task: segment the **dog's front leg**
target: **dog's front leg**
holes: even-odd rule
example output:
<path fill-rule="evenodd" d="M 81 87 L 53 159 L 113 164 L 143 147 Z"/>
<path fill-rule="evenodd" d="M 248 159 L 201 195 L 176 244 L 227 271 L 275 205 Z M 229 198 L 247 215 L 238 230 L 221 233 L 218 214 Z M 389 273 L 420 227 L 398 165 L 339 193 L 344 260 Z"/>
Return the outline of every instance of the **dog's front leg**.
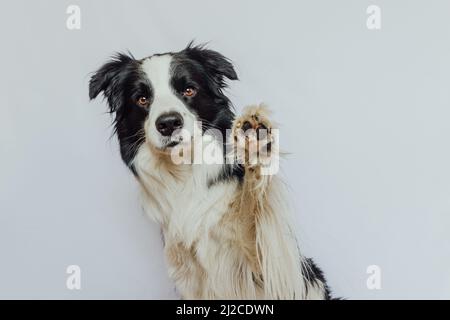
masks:
<path fill-rule="evenodd" d="M 289 219 L 289 210 L 282 191 L 283 185 L 276 176 L 278 169 L 279 150 L 277 133 L 272 126 L 267 108 L 261 105 L 247 107 L 241 116 L 236 119 L 233 126 L 233 134 L 236 147 L 235 151 L 237 160 L 245 171 L 244 177 L 237 203 L 242 222 L 251 218 L 254 232 L 254 254 L 259 275 L 262 282 L 265 299 L 301 299 L 305 297 L 304 280 L 302 275 L 301 258 L 297 245 L 295 234 L 291 228 L 292 224 Z"/>

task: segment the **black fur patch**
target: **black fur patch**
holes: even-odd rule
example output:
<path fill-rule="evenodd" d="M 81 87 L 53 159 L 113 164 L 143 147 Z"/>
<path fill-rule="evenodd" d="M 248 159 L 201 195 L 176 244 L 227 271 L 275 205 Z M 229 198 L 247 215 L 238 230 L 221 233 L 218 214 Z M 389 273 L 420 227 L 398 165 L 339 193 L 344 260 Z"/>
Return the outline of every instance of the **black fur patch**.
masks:
<path fill-rule="evenodd" d="M 326 280 L 322 271 L 314 262 L 311 258 L 307 258 L 309 259 L 306 259 L 306 265 L 302 265 L 302 270 L 305 280 L 306 281 L 313 284 L 317 283 L 318 281 L 322 282 L 324 287 L 325 293 L 325 299 L 328 300 L 340 300 L 340 298 L 337 298 L 331 297 L 331 293 L 326 281 Z"/>
<path fill-rule="evenodd" d="M 145 138 L 144 131 L 144 123 L 148 115 L 148 109 L 142 107 L 136 104 L 136 100 L 142 95 L 152 96 L 151 84 L 143 73 L 140 67 L 140 62 L 130 55 L 118 54 L 107 63 L 100 68 L 92 77 L 90 81 L 89 94 L 90 99 L 94 99 L 102 92 L 107 100 L 110 112 L 114 115 L 114 131 L 117 135 L 119 140 L 122 159 L 136 175 L 132 162 L 140 145 L 144 142 Z"/>

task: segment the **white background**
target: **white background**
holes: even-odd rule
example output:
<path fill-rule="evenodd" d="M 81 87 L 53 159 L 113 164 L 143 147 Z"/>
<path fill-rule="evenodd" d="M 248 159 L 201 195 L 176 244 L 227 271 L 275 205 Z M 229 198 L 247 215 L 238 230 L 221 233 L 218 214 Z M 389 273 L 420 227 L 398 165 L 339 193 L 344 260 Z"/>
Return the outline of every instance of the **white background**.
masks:
<path fill-rule="evenodd" d="M 56 298 L 60 299 L 123 298 L 129 299 L 175 298 L 174 288 L 166 273 L 158 227 L 145 217 L 138 202 L 137 184 L 120 160 L 116 138 L 111 138 L 111 120 L 101 99 L 88 102 L 88 78 L 113 52 L 129 50 L 138 58 L 159 52 L 180 50 L 193 38 L 199 43 L 205 42 L 234 61 L 241 81 L 232 84 L 228 94 L 239 111 L 246 104 L 264 101 L 271 106 L 281 129 L 281 144 L 290 154 L 282 164 L 285 179 L 291 188 L 303 250 L 324 269 L 334 294 L 352 299 L 407 298 L 450 298 L 450 153 L 449 148 L 450 126 L 450 26 L 448 1 L 388 1 L 384 0 L 300 1 L 66 1 L 3 1 L 0 12 L 0 250 L 0 298 Z M 82 271 L 82 291 L 69 291 L 66 287 L 66 266 L 78 264 Z M 382 9 L 382 29 L 377 31 L 368 31 L 366 8 L 373 3 Z M 70 31 L 66 27 L 66 9 L 72 3 L 81 7 L 81 30 Z M 366 287 L 367 267 L 374 264 L 380 266 L 382 273 L 382 290 L 370 290 Z"/>

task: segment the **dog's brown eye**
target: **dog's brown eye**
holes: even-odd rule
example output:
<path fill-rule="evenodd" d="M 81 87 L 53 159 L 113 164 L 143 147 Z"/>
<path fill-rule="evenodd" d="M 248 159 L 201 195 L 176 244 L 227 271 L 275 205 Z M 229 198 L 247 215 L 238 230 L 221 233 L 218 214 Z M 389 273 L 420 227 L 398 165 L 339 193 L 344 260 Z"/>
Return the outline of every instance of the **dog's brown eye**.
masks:
<path fill-rule="evenodd" d="M 142 107 L 147 107 L 149 103 L 149 101 L 147 97 L 142 96 L 137 100 L 137 104 Z"/>
<path fill-rule="evenodd" d="M 183 96 L 187 97 L 191 97 L 195 96 L 197 92 L 196 89 L 195 89 L 191 87 L 187 87 L 183 92 Z"/>

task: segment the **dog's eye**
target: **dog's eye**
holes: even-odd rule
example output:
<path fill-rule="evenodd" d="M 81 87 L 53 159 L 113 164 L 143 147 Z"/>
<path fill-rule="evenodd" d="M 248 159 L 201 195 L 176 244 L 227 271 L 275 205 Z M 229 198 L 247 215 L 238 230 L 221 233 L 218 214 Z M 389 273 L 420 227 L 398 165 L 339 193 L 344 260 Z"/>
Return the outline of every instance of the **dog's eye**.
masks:
<path fill-rule="evenodd" d="M 142 107 L 148 107 L 149 103 L 149 99 L 147 97 L 143 96 L 142 96 L 137 100 L 137 104 Z"/>
<path fill-rule="evenodd" d="M 183 96 L 188 97 L 192 97 L 196 95 L 197 91 L 197 90 L 191 87 L 187 87 L 183 92 Z"/>

